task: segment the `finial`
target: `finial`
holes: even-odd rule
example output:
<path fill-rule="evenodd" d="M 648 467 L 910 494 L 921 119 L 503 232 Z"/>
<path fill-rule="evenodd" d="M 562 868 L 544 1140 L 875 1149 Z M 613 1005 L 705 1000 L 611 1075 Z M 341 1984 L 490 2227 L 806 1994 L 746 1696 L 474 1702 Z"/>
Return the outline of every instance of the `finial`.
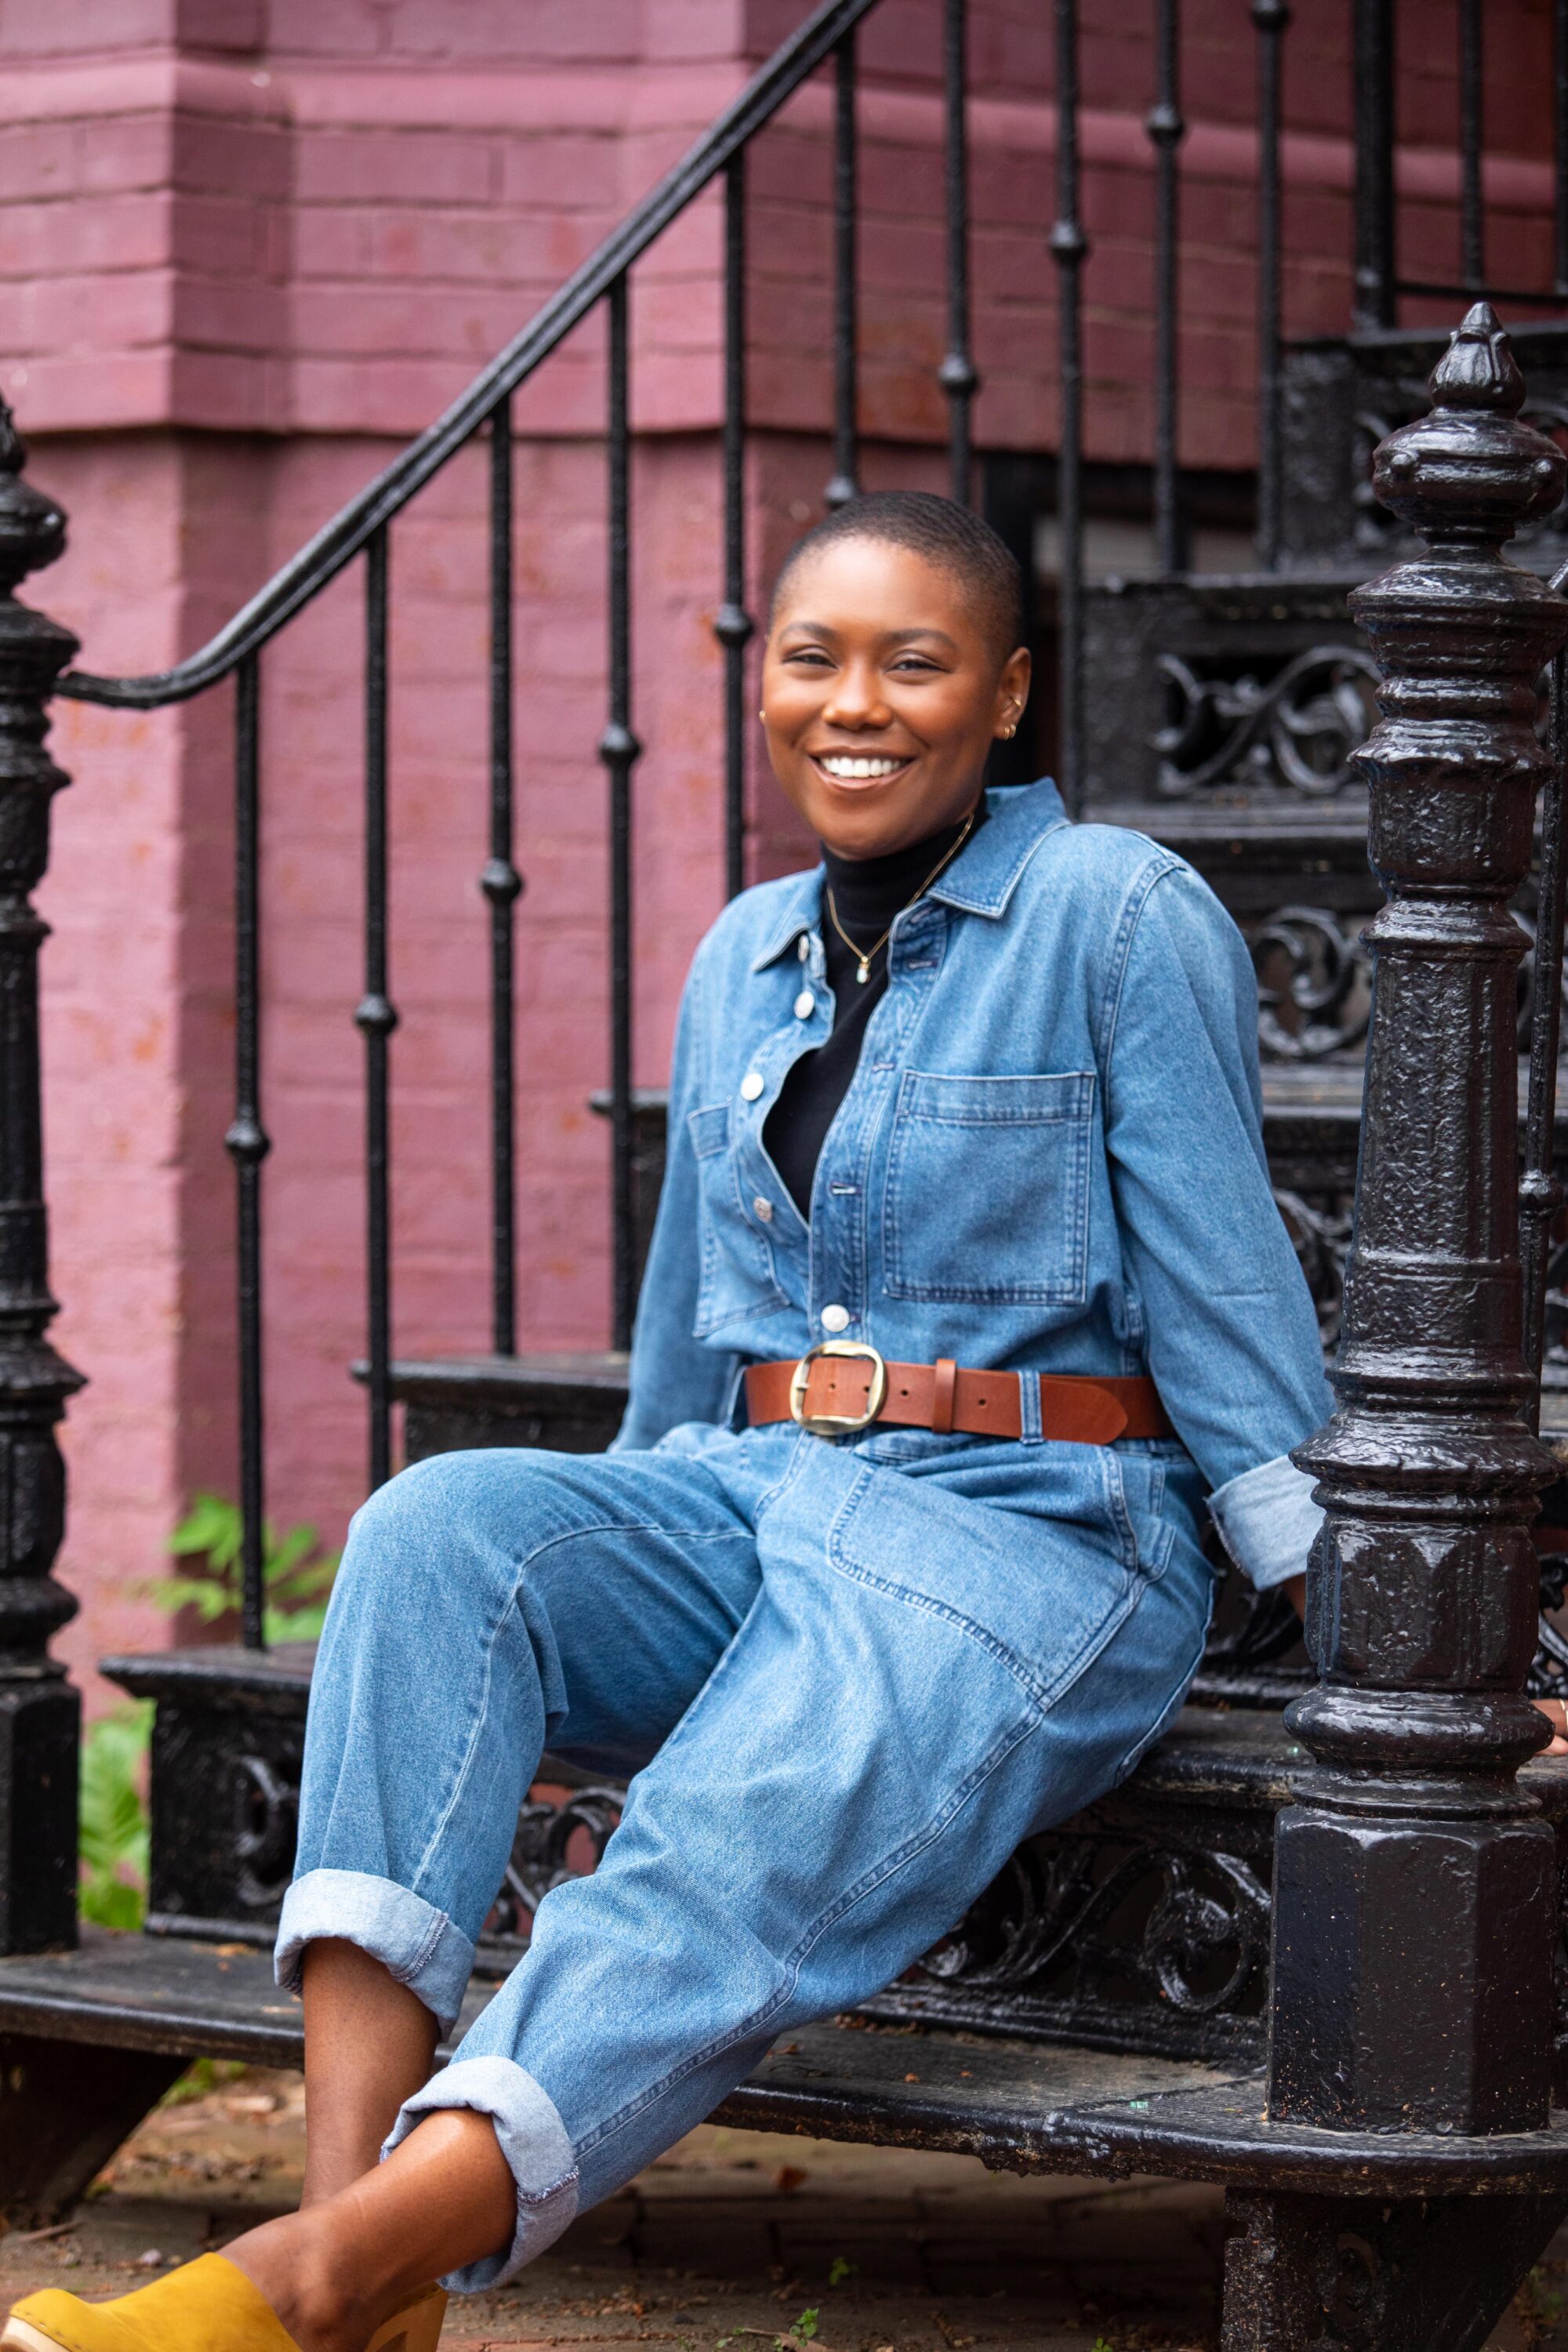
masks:
<path fill-rule="evenodd" d="M 8 404 L 0 397 L 0 595 L 8 596 L 24 578 L 57 560 L 65 547 L 66 518 L 58 506 L 22 478 L 26 451 Z"/>
<path fill-rule="evenodd" d="M 1448 348 L 1428 378 L 1428 390 L 1436 407 L 1486 409 L 1513 416 L 1522 404 L 1525 386 L 1508 338 L 1489 302 L 1480 299 L 1470 308 L 1458 328 L 1451 333 Z"/>
<path fill-rule="evenodd" d="M 1489 304 L 1479 300 L 1470 308 L 1428 380 L 1434 405 L 1428 415 L 1392 434 L 1374 452 L 1373 484 L 1378 499 L 1436 550 L 1489 549 L 1494 553 L 1520 528 L 1550 513 L 1561 502 L 1567 466 L 1557 446 L 1518 418 L 1525 390 L 1509 341 Z"/>

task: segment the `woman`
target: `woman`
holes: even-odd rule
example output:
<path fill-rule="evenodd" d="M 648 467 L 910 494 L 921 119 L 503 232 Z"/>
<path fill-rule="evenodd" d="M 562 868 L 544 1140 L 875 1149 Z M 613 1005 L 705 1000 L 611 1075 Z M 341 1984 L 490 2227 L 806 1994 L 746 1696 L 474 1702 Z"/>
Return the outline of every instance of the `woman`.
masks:
<path fill-rule="evenodd" d="M 823 867 L 743 893 L 699 948 L 679 1017 L 667 1172 L 637 1322 L 626 1422 L 606 1457 L 509 1452 L 444 1455 L 404 1472 L 358 1514 L 333 1600 L 312 1696 L 297 1870 L 279 1929 L 279 1976 L 305 2000 L 310 2151 L 305 2207 L 163 2282 L 97 2311 L 53 2294 L 22 2305 L 20 2343 L 96 2352 L 195 2342 L 357 2352 L 402 2303 L 396 2331 L 429 2341 L 440 2306 L 405 2299 L 440 2273 L 465 2289 L 500 2282 L 709 2112 L 784 2031 L 868 1997 L 939 1938 L 1030 1832 L 1070 1814 L 1125 1775 L 1180 1706 L 1205 1638 L 1212 1580 L 1198 1543 L 1205 1506 L 1256 1584 L 1299 1578 L 1320 1517 L 1287 1454 L 1329 1411 L 1312 1306 L 1270 1195 L 1260 1137 L 1254 978 L 1239 935 L 1181 859 L 1129 831 L 1068 824 L 1054 786 L 982 793 L 988 744 L 1016 730 L 1029 688 L 1016 566 L 986 526 L 942 499 L 906 493 L 857 499 L 801 541 L 778 583 L 765 654 L 762 718 L 777 780 L 823 844 Z M 437 2034 L 451 2023 L 543 1742 L 596 1770 L 637 1773 L 604 1864 L 543 1901 L 529 1953 L 433 2081 Z"/>

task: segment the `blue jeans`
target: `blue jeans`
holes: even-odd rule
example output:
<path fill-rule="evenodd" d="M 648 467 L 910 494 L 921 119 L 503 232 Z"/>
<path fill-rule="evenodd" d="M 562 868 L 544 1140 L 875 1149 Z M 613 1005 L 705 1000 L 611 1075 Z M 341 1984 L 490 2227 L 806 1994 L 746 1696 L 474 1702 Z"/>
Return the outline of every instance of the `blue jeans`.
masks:
<path fill-rule="evenodd" d="M 375 1956 L 447 2026 L 458 2013 L 482 1922 L 500 1884 L 518 1811 L 544 1746 L 598 1772 L 633 1774 L 624 1818 L 597 1872 L 546 1896 L 528 1951 L 441 2073 L 404 2108 L 389 2147 L 431 2109 L 465 2105 L 489 2114 L 518 2184 L 514 2242 L 448 2283 L 468 2289 L 498 2284 L 708 2114 L 785 2030 L 858 2002 L 896 1978 L 951 1927 L 1030 1831 L 1067 1817 L 1124 1776 L 1182 1702 L 1205 1636 L 1212 1578 L 1195 1541 L 1198 1475 L 1177 1446 L 1103 1448 L 887 1433 L 828 1444 L 785 1425 L 735 1433 L 689 1424 L 653 1450 L 593 1457 L 505 1450 L 440 1455 L 405 1471 L 357 1514 L 331 1604 L 310 1698 L 297 1869 L 279 1930 L 279 1979 L 297 1985 L 303 1946 L 315 1937 L 348 1937 Z"/>

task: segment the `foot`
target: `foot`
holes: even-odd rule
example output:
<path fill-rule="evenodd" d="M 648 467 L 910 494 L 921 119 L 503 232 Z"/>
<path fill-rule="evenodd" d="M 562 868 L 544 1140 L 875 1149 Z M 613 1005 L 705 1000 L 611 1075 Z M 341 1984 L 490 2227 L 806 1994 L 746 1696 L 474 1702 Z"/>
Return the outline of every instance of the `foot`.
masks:
<path fill-rule="evenodd" d="M 407 2297 L 405 2286 L 375 2289 L 342 2260 L 342 2231 L 322 2224 L 327 2207 L 321 2204 L 265 2224 L 242 2235 L 224 2249 L 226 2259 L 245 2273 L 268 2303 L 300 2352 L 363 2352 L 379 2327 Z"/>

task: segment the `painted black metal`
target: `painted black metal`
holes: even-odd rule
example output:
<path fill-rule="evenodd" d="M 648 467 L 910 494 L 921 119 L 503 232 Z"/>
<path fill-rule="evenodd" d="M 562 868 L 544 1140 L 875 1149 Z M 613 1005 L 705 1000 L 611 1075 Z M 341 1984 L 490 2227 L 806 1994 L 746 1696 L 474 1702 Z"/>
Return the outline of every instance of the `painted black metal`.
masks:
<path fill-rule="evenodd" d="M 1180 0 L 1159 0 L 1156 38 L 1157 93 L 1145 127 L 1155 150 L 1154 441 L 1153 497 L 1156 563 L 1162 574 L 1172 575 L 1183 567 L 1184 549 L 1178 484 L 1178 396 L 1179 148 L 1185 128 L 1180 100 Z"/>
<path fill-rule="evenodd" d="M 5 405 L 0 402 L 0 1953 L 26 1953 L 72 1944 L 76 1935 L 76 1805 L 79 1698 L 47 1650 L 50 1637 L 76 1614 L 76 1603 L 50 1574 L 64 1534 L 65 1468 L 56 1433 L 67 1400 L 82 1383 L 47 1337 L 57 1306 L 49 1289 L 43 1171 L 37 960 L 47 929 L 30 901 L 48 865 L 50 801 L 68 779 L 45 751 L 49 693 L 78 645 L 70 633 L 15 598 L 16 585 L 59 557 L 65 543 L 65 517 L 58 505 L 22 478 L 26 452 Z"/>
<path fill-rule="evenodd" d="M 510 397 L 499 404 L 489 421 L 489 489 L 490 509 L 489 791 L 488 856 L 479 881 L 489 911 L 490 990 L 491 1343 L 499 1353 L 511 1353 L 516 1346 L 516 1258 L 514 911 L 524 883 L 514 861 L 513 762 L 513 439 Z"/>
<path fill-rule="evenodd" d="M 830 510 L 848 502 L 858 491 L 858 184 L 857 54 L 855 29 L 851 27 L 837 43 L 835 58 L 833 199 L 834 286 L 833 290 L 833 472 L 824 489 L 824 502 Z"/>
<path fill-rule="evenodd" d="M 243 1638 L 251 1649 L 265 1648 L 263 1534 L 265 1508 L 263 1328 L 261 1286 L 261 1167 L 270 1147 L 260 1114 L 259 655 L 247 655 L 237 667 L 235 710 L 235 1114 L 224 1139 L 235 1169 L 237 1197 L 237 1360 Z"/>
<path fill-rule="evenodd" d="M 1334 2196 L 1262 2197 L 1234 2189 L 1226 2197 L 1223 2352 L 1479 2352 L 1509 2306 L 1518 2283 L 1539 2257 L 1568 2210 L 1568 2200 L 1558 2194 L 1479 2200 L 1447 2197 L 1401 2199 L 1371 2207 Z"/>
<path fill-rule="evenodd" d="M 714 621 L 714 632 L 723 650 L 725 887 L 727 898 L 736 896 L 744 885 L 744 799 L 747 733 L 745 650 L 756 625 L 746 605 L 744 488 L 746 389 L 745 353 L 746 281 L 745 161 L 742 150 L 726 166 L 724 186 L 724 403 L 722 462 L 723 495 L 723 599 Z"/>
<path fill-rule="evenodd" d="M 1055 0 L 1057 139 L 1057 215 L 1050 234 L 1050 249 L 1058 272 L 1057 327 L 1058 407 L 1058 479 L 1059 674 L 1058 678 L 1058 782 L 1070 814 L 1079 814 L 1084 788 L 1084 561 L 1082 486 L 1083 420 L 1083 268 L 1089 246 L 1080 215 L 1079 20 L 1077 0 Z"/>
<path fill-rule="evenodd" d="M 47 2228 L 72 2211 L 96 2175 L 184 2068 L 183 2057 L 156 2052 L 95 2047 L 67 2040 L 42 2039 L 0 2032 L 0 2223 L 22 2231 Z"/>
<path fill-rule="evenodd" d="M 972 419 L 973 400 L 980 383 L 972 352 L 969 219 L 967 0 L 944 0 L 944 89 L 945 121 L 944 179 L 947 256 L 948 348 L 937 373 L 949 403 L 950 494 L 958 504 L 971 505 L 973 490 Z"/>
<path fill-rule="evenodd" d="M 1281 461 L 1280 457 L 1281 348 L 1281 179 L 1280 175 L 1281 49 L 1291 12 L 1285 0 L 1252 0 L 1251 15 L 1257 32 L 1258 151 L 1258 425 L 1257 551 L 1259 568 L 1270 572 L 1279 566 L 1280 553 Z"/>
<path fill-rule="evenodd" d="M 1531 1428 L 1539 1431 L 1544 1339 L 1546 1282 L 1552 1223 L 1565 1196 L 1557 1171 L 1554 1139 L 1562 998 L 1564 904 L 1563 810 L 1564 763 L 1568 759 L 1568 659 L 1560 652 L 1552 662 L 1551 766 L 1542 793 L 1528 1101 L 1524 1161 L 1521 1188 L 1521 1244 L 1524 1358 L 1533 1381 L 1525 1413 Z M 1552 583 L 1560 594 L 1568 581 L 1567 566 Z"/>
<path fill-rule="evenodd" d="M 1554 0 L 1552 59 L 1553 103 L 1553 284 L 1559 297 L 1568 296 L 1568 0 Z"/>
<path fill-rule="evenodd" d="M 391 1472 L 389 1365 L 391 1342 L 389 1042 L 398 1017 L 388 992 L 387 740 L 387 637 L 389 548 L 384 526 L 366 543 L 365 654 L 363 992 L 354 1015 L 365 1049 L 365 1185 L 368 1381 L 368 1486 L 371 1492 L 385 1482 Z"/>
<path fill-rule="evenodd" d="M 227 674 L 246 652 L 260 646 L 334 578 L 486 423 L 500 400 L 510 394 L 591 311 L 637 258 L 832 53 L 879 0 L 825 0 L 781 46 L 703 136 L 611 234 L 447 411 L 323 527 L 204 647 L 167 671 L 116 679 L 73 670 L 56 689 L 74 698 L 125 707 L 153 708 L 197 694 Z"/>
<path fill-rule="evenodd" d="M 1316 1763 L 1278 1827 L 1269 2115 L 1337 2132 L 1518 2134 L 1545 2125 L 1550 2074 L 1556 1867 L 1552 1832 L 1514 1777 L 1546 1734 L 1521 1690 L 1535 1642 L 1537 1574 L 1529 1523 L 1558 1465 L 1529 1430 L 1519 1263 L 1515 989 L 1524 937 L 1507 908 L 1531 864 L 1535 795 L 1551 761 L 1534 730 L 1536 677 L 1568 635 L 1568 604 L 1499 551 L 1520 520 L 1558 502 L 1566 469 L 1557 447 L 1517 421 L 1524 385 L 1493 313 L 1476 304 L 1432 376 L 1432 415 L 1394 435 L 1377 453 L 1377 491 L 1432 551 L 1357 592 L 1352 604 L 1384 673 L 1379 725 L 1355 759 L 1371 789 L 1371 859 L 1390 897 L 1370 929 L 1377 994 L 1367 1063 L 1357 1200 L 1331 1422 L 1298 1453 L 1329 1514 L 1310 1576 L 1309 1639 L 1321 1680 L 1286 1717 Z"/>
<path fill-rule="evenodd" d="M 1354 0 L 1353 40 L 1354 201 L 1354 324 L 1358 330 L 1390 328 L 1395 321 L 1395 217 L 1394 157 L 1394 0 Z"/>
<path fill-rule="evenodd" d="M 607 722 L 598 748 L 609 782 L 612 1227 L 612 1346 L 629 1348 L 635 1302 L 636 1230 L 632 1162 L 631 1039 L 631 772 L 642 748 L 631 728 L 630 438 L 628 398 L 628 288 L 624 277 L 612 285 L 608 298 L 607 472 L 608 619 Z"/>
<path fill-rule="evenodd" d="M 1460 220 L 1461 275 L 1465 292 L 1477 296 L 1486 290 L 1482 180 L 1484 130 L 1484 72 L 1482 26 L 1482 0 L 1458 0 L 1458 62 L 1460 166 L 1461 170 Z"/>

